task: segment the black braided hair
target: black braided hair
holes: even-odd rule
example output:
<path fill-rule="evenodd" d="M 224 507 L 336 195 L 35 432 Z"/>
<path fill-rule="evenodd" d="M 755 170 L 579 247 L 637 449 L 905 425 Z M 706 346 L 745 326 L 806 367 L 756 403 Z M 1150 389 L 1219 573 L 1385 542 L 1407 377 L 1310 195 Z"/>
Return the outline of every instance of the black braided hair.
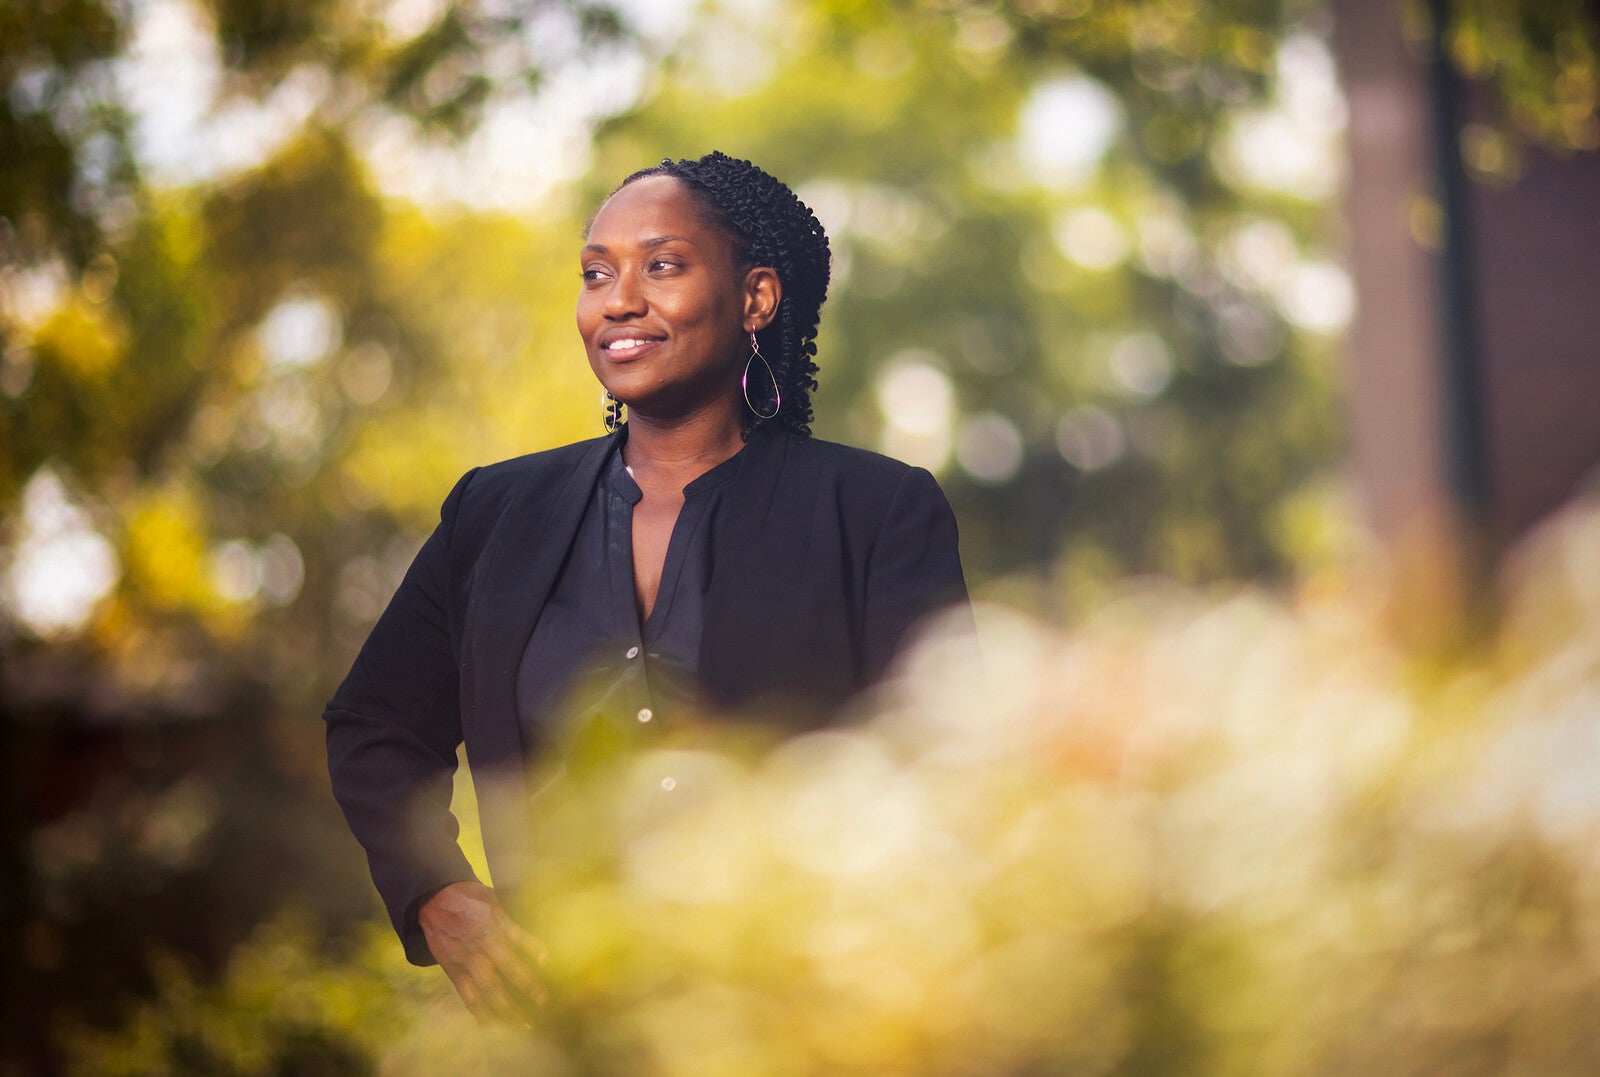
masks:
<path fill-rule="evenodd" d="M 747 408 L 745 414 L 745 435 L 764 422 L 775 421 L 802 435 L 809 435 L 812 416 L 810 394 L 816 387 L 816 332 L 830 277 L 830 250 L 826 233 L 812 211 L 786 185 L 750 162 L 714 151 L 696 160 L 670 158 L 629 175 L 616 190 L 647 176 L 664 175 L 675 178 L 695 194 L 711 220 L 730 236 L 736 263 L 742 271 L 761 265 L 775 270 L 782 284 L 782 297 L 773 321 L 756 335 L 763 356 L 770 365 L 781 394 L 781 408 L 771 420 L 764 420 Z M 763 414 L 772 410 L 772 384 L 759 369 L 752 372 L 748 384 L 749 398 Z"/>

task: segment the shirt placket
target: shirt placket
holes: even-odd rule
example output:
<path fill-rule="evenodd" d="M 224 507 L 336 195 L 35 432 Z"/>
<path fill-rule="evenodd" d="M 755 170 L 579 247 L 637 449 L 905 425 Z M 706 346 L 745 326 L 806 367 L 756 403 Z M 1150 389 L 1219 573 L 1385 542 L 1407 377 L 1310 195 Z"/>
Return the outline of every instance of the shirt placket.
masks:
<path fill-rule="evenodd" d="M 650 685 L 649 664 L 635 599 L 632 574 L 631 503 L 619 493 L 613 493 L 608 525 L 610 532 L 608 539 L 613 556 L 607 558 L 611 575 L 613 645 L 620 650 L 621 669 L 610 717 L 619 722 L 627 722 L 641 728 L 655 728 L 659 726 Z"/>

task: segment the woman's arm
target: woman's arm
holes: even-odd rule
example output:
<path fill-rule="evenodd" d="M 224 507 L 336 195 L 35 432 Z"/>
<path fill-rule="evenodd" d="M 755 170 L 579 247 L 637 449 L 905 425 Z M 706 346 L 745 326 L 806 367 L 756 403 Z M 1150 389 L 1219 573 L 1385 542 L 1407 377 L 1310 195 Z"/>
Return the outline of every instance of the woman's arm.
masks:
<path fill-rule="evenodd" d="M 448 559 L 457 510 L 473 471 L 462 477 L 442 505 L 440 522 L 416 556 L 401 585 L 364 644 L 350 672 L 325 709 L 328 760 L 333 789 L 352 830 L 367 853 L 371 874 L 412 963 L 435 963 L 416 916 L 421 903 L 448 884 L 476 879 L 457 843 L 458 824 L 449 807 L 461 729 L 459 715 L 458 660 L 452 641 L 448 611 Z"/>
<path fill-rule="evenodd" d="M 953 605 L 968 607 L 968 597 L 959 557 L 957 523 L 948 502 L 933 476 L 923 468 L 910 468 L 904 475 L 893 492 L 883 523 L 869 553 L 867 563 L 863 639 L 863 669 L 868 683 L 880 679 L 911 626 L 930 614 Z"/>

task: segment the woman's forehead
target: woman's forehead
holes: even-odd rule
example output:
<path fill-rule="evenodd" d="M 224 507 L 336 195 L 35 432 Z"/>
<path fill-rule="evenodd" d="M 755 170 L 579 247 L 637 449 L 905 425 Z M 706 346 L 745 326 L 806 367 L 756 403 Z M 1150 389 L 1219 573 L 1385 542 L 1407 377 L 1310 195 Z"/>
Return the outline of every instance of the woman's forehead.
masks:
<path fill-rule="evenodd" d="M 620 241 L 651 235 L 672 234 L 701 240 L 718 231 L 707 219 L 694 194 L 673 176 L 653 175 L 637 180 L 619 189 L 603 204 L 590 225 L 589 238 L 592 243 L 605 244 L 608 236 Z"/>

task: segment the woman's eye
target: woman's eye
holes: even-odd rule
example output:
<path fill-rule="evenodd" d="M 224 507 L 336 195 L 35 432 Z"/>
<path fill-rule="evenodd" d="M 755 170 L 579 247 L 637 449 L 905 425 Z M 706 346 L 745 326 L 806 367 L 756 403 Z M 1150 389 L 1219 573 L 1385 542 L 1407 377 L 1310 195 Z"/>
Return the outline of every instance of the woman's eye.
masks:
<path fill-rule="evenodd" d="M 596 268 L 586 268 L 581 271 L 581 279 L 586 282 L 591 282 L 599 280 L 604 275 L 604 271 Z"/>
<path fill-rule="evenodd" d="M 674 261 L 662 259 L 655 259 L 650 264 L 650 269 L 654 271 L 669 270 L 679 268 L 679 264 Z"/>

